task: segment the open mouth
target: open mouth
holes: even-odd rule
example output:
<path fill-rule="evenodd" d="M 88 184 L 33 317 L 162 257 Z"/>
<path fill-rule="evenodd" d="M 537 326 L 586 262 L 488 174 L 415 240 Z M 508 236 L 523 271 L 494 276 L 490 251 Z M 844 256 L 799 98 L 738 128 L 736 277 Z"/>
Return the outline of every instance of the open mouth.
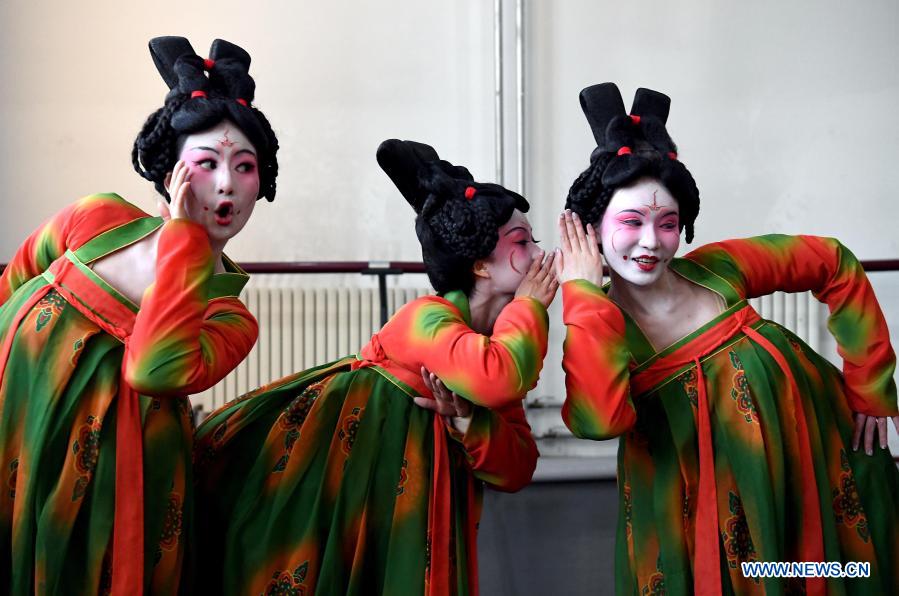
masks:
<path fill-rule="evenodd" d="M 651 271 L 655 268 L 659 261 L 660 258 L 646 255 L 642 255 L 632 259 L 633 262 L 636 263 L 639 268 L 644 271 Z"/>
<path fill-rule="evenodd" d="M 215 220 L 218 225 L 226 226 L 231 224 L 233 217 L 234 209 L 232 201 L 224 201 L 220 202 L 214 211 Z"/>

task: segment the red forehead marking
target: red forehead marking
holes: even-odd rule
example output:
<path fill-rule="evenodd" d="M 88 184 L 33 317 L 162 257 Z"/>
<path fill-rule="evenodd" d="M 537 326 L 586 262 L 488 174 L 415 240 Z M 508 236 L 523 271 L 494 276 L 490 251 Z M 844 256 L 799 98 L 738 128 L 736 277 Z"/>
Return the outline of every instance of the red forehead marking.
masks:
<path fill-rule="evenodd" d="M 651 211 L 656 212 L 654 211 L 658 211 L 663 207 L 657 204 L 656 195 L 658 191 L 659 190 L 655 190 L 653 193 L 653 201 L 652 205 L 648 205 Z"/>
<path fill-rule="evenodd" d="M 234 142 L 232 141 L 228 138 L 229 131 L 227 128 L 225 132 L 224 131 L 223 139 L 218 139 L 218 143 L 225 147 L 230 147 L 234 145 Z"/>

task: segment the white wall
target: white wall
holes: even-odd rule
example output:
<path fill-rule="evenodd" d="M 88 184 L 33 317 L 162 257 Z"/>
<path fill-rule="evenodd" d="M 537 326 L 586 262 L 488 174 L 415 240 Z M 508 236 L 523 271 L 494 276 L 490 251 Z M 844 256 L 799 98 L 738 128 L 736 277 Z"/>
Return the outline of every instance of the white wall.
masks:
<path fill-rule="evenodd" d="M 241 260 L 316 260 L 419 259 L 420 254 L 412 226 L 412 213 L 373 159 L 378 142 L 390 137 L 419 139 L 434 144 L 442 154 L 470 165 L 480 177 L 491 178 L 493 160 L 492 5 L 478 0 L 443 2 L 384 0 L 374 3 L 298 0 L 251 3 L 228 0 L 209 2 L 154 1 L 130 12 L 128 3 L 92 0 L 77 3 L 15 0 L 0 3 L 0 152 L 0 177 L 4 182 L 0 260 L 8 260 L 24 236 L 48 216 L 73 199 L 92 192 L 116 191 L 149 210 L 153 205 L 154 189 L 133 172 L 130 162 L 131 143 L 147 115 L 161 105 L 166 89 L 150 58 L 146 42 L 155 35 L 180 34 L 188 37 L 203 56 L 217 36 L 241 44 L 254 56 L 251 71 L 257 83 L 256 103 L 271 120 L 281 140 L 279 194 L 273 204 L 261 203 L 247 230 L 229 246 L 229 253 Z"/>
<path fill-rule="evenodd" d="M 166 91 L 149 58 L 145 43 L 153 34 L 187 34 L 201 54 L 216 35 L 241 43 L 253 54 L 258 104 L 271 117 L 282 143 L 278 200 L 259 206 L 258 216 L 230 251 L 240 260 L 413 259 L 418 255 L 409 212 L 374 161 L 377 142 L 391 136 L 427 140 L 450 159 L 467 164 L 482 179 L 493 179 L 493 6 L 488 0 L 350 2 L 272 1 L 253 6 L 231 0 L 187 3 L 159 0 L 132 14 L 110 0 L 90 0 L 78 3 L 13 0 L 0 4 L 0 117 L 4 218 L 0 243 L 0 259 L 8 259 L 24 234 L 65 202 L 92 191 L 114 190 L 149 208 L 153 188 L 130 170 L 130 145 L 145 116 L 159 105 Z M 702 2 L 671 2 L 525 1 L 526 139 L 528 190 L 538 234 L 552 241 L 551 225 L 572 179 L 586 164 L 592 141 L 577 102 L 578 91 L 589 83 L 617 80 L 628 102 L 637 85 L 651 86 L 673 96 L 670 129 L 700 186 L 703 203 L 695 242 L 776 231 L 838 235 L 863 258 L 899 256 L 899 236 L 893 232 L 899 204 L 892 196 L 899 184 L 899 70 L 896 66 L 899 4 L 886 0 L 859 2 Z M 514 18 L 511 0 L 505 0 L 507 20 Z M 513 153 L 514 134 L 509 132 L 506 151 Z M 506 56 L 506 67 L 514 68 L 514 55 Z"/>
<path fill-rule="evenodd" d="M 130 145 L 145 116 L 160 105 L 166 91 L 149 58 L 145 42 L 157 34 L 186 34 L 201 55 L 216 36 L 240 43 L 252 53 L 258 104 L 272 120 L 281 140 L 279 194 L 274 204 L 261 204 L 248 228 L 228 249 L 237 260 L 417 260 L 420 255 L 412 227 L 412 213 L 374 162 L 375 147 L 385 137 L 411 138 L 431 143 L 449 160 L 466 164 L 479 179 L 494 179 L 493 3 L 488 0 L 271 1 L 256 3 L 157 0 L 138 9 L 110 0 L 67 2 L 8 0 L 0 4 L 0 177 L 3 181 L 0 260 L 7 260 L 28 231 L 66 203 L 89 192 L 116 191 L 151 209 L 153 188 L 130 169 Z M 593 142 L 576 97 L 584 85 L 616 80 L 628 103 L 638 85 L 659 89 L 673 97 L 669 128 L 699 185 L 703 202 L 694 243 L 772 232 L 837 235 L 862 258 L 898 258 L 899 120 L 899 4 L 891 0 L 756 2 L 697 0 L 678 2 L 567 0 L 524 0 L 525 189 L 537 236 L 553 246 L 555 219 L 571 181 L 586 164 Z M 514 0 L 502 0 L 507 21 L 504 27 L 506 184 L 516 188 Z M 561 330 L 556 303 L 551 352 L 539 393 L 559 395 Z M 886 297 L 898 296 L 899 274 L 879 274 Z M 883 305 L 899 338 L 899 307 L 892 298 Z"/>

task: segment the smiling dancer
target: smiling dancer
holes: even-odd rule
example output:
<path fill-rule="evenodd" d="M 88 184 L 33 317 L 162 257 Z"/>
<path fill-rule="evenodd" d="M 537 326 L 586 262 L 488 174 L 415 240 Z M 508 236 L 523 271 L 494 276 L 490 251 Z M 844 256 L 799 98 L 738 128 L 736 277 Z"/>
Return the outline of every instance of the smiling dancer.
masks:
<path fill-rule="evenodd" d="M 616 591 L 620 594 L 718 594 L 722 593 L 895 594 L 899 589 L 899 475 L 886 446 L 888 416 L 899 426 L 892 350 L 885 321 L 866 276 L 853 254 L 833 238 L 773 235 L 714 243 L 675 259 L 682 229 L 690 242 L 699 206 L 698 191 L 665 128 L 669 105 L 667 96 L 641 88 L 628 115 L 616 86 L 608 83 L 584 89 L 580 98 L 598 145 L 587 170 L 573 183 L 560 224 L 563 257 L 557 261 L 567 333 L 563 362 L 567 393 L 562 416 L 575 435 L 596 440 L 620 436 L 618 475 L 620 501 L 616 562 Z M 842 373 L 784 327 L 761 318 L 745 300 L 777 291 L 811 291 L 830 308 L 829 326 L 844 362 Z M 745 578 L 741 563 L 755 561 L 870 562 L 871 578 Z M 603 258 L 610 268 L 611 285 L 600 289 Z M 856 451 L 864 428 L 867 455 Z"/>
<path fill-rule="evenodd" d="M 151 217 L 115 194 L 90 195 L 57 214 L 25 240 L 0 280 L 0 468 L 4 487 L 0 494 L 0 592 L 14 594 L 177 593 L 193 512 L 191 468 L 192 430 L 187 394 L 199 392 L 219 381 L 247 355 L 257 336 L 257 322 L 236 297 L 248 277 L 221 253 L 226 243 L 245 226 L 259 197 L 274 198 L 278 142 L 265 117 L 253 106 L 254 84 L 248 73 L 250 55 L 233 44 L 216 39 L 207 60 L 198 57 L 185 38 L 167 37 L 150 41 L 151 54 L 170 91 L 163 106 L 149 118 L 134 143 L 134 168 L 158 188 L 160 217 Z"/>
<path fill-rule="evenodd" d="M 476 529 L 480 514 L 482 482 L 504 491 L 516 491 L 530 482 L 538 454 L 520 402 L 536 383 L 546 349 L 548 306 L 557 289 L 549 256 L 543 264 L 524 213 L 530 208 L 524 198 L 498 185 L 474 182 L 467 170 L 441 160 L 430 146 L 392 139 L 379 146 L 378 161 L 416 212 L 416 228 L 427 273 L 438 295 L 419 298 L 403 306 L 357 355 L 287 377 L 233 402 L 210 416 L 197 432 L 197 470 L 203 514 L 200 575 L 209 579 L 206 588 L 215 593 L 418 594 L 472 594 L 477 592 Z M 447 384 L 445 388 L 421 371 L 424 366 Z"/>

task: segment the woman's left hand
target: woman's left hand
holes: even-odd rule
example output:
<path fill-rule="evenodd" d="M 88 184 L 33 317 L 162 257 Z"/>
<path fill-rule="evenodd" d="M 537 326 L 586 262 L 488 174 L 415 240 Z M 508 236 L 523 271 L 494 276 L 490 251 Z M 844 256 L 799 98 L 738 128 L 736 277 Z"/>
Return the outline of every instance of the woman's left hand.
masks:
<path fill-rule="evenodd" d="M 190 181 L 192 174 L 186 164 L 183 160 L 179 160 L 175 165 L 167 189 L 172 203 L 160 202 L 160 211 L 164 220 L 175 219 L 191 219 L 188 209 L 188 204 L 195 201 L 190 185 Z"/>
<path fill-rule="evenodd" d="M 557 280 L 559 284 L 576 279 L 583 279 L 589 281 L 598 286 L 602 285 L 603 269 L 603 261 L 594 226 L 590 224 L 584 225 L 577 214 L 569 210 L 565 210 L 559 217 L 560 246 L 555 263 L 555 271 Z"/>
<path fill-rule="evenodd" d="M 855 413 L 855 430 L 852 441 L 852 447 L 854 451 L 858 450 L 863 432 L 865 452 L 869 455 L 873 455 L 874 444 L 875 440 L 875 431 L 878 436 L 879 444 L 882 449 L 886 449 L 888 444 L 888 425 L 887 421 L 891 418 L 870 416 L 860 413 Z M 893 416 L 891 419 L 898 433 L 899 431 L 899 416 Z"/>
<path fill-rule="evenodd" d="M 419 396 L 413 398 L 416 405 L 432 411 L 441 416 L 453 427 L 464 434 L 467 430 L 473 415 L 473 408 L 471 403 L 467 400 L 450 391 L 436 375 L 428 371 L 425 367 L 421 367 L 421 375 L 426 387 L 434 395 L 433 399 Z"/>

